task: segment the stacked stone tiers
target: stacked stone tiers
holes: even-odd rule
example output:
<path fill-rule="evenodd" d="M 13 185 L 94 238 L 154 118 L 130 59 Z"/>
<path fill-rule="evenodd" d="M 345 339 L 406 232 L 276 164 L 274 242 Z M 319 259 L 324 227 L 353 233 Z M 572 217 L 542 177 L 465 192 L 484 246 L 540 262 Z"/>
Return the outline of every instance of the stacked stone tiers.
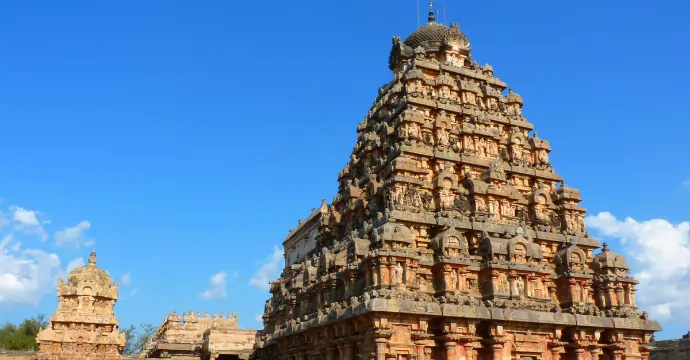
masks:
<path fill-rule="evenodd" d="M 324 203 L 285 238 L 286 266 L 279 280 L 273 281 L 263 317 L 265 325 L 254 354 L 257 359 L 463 359 L 535 359 L 620 360 L 624 357 L 644 360 L 649 356 L 649 339 L 660 326 L 638 310 L 635 300 L 636 283 L 624 258 L 604 247 L 586 231 L 579 190 L 566 186 L 549 161 L 550 144 L 539 137 L 522 113 L 523 99 L 495 76 L 491 65 L 479 66 L 470 55 L 470 43 L 455 24 L 449 28 L 431 21 L 403 42 L 395 36 L 388 64 L 395 78 L 381 89 L 370 111 L 357 128 L 358 139 L 347 166 L 339 173 L 339 190 L 331 203 Z"/>

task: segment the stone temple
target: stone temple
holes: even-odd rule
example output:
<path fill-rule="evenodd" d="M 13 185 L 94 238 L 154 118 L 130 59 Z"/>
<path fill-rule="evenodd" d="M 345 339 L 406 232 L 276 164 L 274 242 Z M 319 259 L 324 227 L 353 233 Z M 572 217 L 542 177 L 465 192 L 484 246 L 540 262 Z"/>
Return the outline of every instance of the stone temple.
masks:
<path fill-rule="evenodd" d="M 330 204 L 325 201 L 292 231 L 284 241 L 286 265 L 279 279 L 271 283 L 272 296 L 265 304 L 264 327 L 258 338 L 253 358 L 271 360 L 432 360 L 596 360 L 649 359 L 651 335 L 661 327 L 637 308 L 635 300 L 636 283 L 624 258 L 610 251 L 586 231 L 579 190 L 567 186 L 549 162 L 550 143 L 538 137 L 533 125 L 522 116 L 523 99 L 498 78 L 489 64 L 481 66 L 470 55 L 470 43 L 457 24 L 446 26 L 436 22 L 431 12 L 428 23 L 403 40 L 394 36 L 389 61 L 393 79 L 381 88 L 371 110 L 357 128 L 357 142 L 348 163 L 338 176 L 339 191 Z"/>
<path fill-rule="evenodd" d="M 118 284 L 112 282 L 110 276 L 96 265 L 97 259 L 94 250 L 88 260 L 89 264 L 72 270 L 67 277 L 67 284 L 60 278 L 57 286 L 58 302 L 58 309 L 51 317 L 47 328 L 40 330 L 37 336 L 39 351 L 35 358 L 39 360 L 84 360 L 99 359 L 108 360 L 119 359 L 125 344 L 125 333 L 118 331 L 118 323 L 113 310 L 118 297 Z"/>

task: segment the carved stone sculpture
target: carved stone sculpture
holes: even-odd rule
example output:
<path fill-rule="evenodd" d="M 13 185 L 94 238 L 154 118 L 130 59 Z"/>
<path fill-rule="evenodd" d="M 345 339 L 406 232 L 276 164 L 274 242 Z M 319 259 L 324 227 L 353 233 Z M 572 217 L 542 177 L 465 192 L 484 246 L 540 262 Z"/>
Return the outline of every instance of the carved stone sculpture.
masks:
<path fill-rule="evenodd" d="M 95 250 L 88 259 L 89 264 L 75 269 L 68 274 L 66 284 L 62 279 L 58 279 L 58 310 L 51 316 L 47 327 L 39 331 L 36 340 L 39 346 L 39 351 L 36 356 L 36 360 L 52 360 L 73 359 L 77 360 L 102 359 L 119 359 L 125 344 L 125 333 L 118 330 L 118 321 L 115 317 L 113 308 L 118 296 L 118 284 L 112 282 L 110 276 L 96 265 L 97 261 Z"/>
<path fill-rule="evenodd" d="M 252 356 L 258 360 L 303 359 L 316 360 L 353 359 L 372 360 L 416 359 L 420 360 L 591 359 L 647 359 L 646 343 L 660 325 L 638 311 L 634 296 L 636 283 L 623 257 L 604 248 L 585 231 L 579 191 L 565 185 L 549 163 L 550 144 L 536 135 L 528 136 L 535 127 L 522 117 L 523 99 L 496 76 L 491 66 L 480 66 L 473 60 L 469 41 L 456 24 L 449 27 L 436 22 L 432 12 L 427 23 L 403 41 L 395 37 L 388 62 L 394 78 L 382 88 L 368 114 L 357 129 L 358 140 L 349 162 L 339 175 L 340 188 L 332 201 L 313 212 L 284 238 L 286 264 L 279 278 L 271 284 L 271 296 L 265 305 L 264 324 Z M 318 270 L 313 278 L 305 277 L 303 269 L 312 266 Z"/>

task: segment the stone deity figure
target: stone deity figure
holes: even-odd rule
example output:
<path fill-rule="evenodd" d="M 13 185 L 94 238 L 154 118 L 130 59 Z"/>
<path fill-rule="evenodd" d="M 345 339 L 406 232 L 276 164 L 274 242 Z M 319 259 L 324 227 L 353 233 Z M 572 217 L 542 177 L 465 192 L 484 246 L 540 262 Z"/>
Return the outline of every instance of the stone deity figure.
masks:
<path fill-rule="evenodd" d="M 419 137 L 419 125 L 415 123 L 413 123 L 408 126 L 408 133 L 409 137 L 416 139 Z"/>
<path fill-rule="evenodd" d="M 442 189 L 439 193 L 440 203 L 443 208 L 446 208 L 452 206 L 453 202 L 453 196 L 450 190 L 446 189 Z"/>
<path fill-rule="evenodd" d="M 471 136 L 464 136 L 463 147 L 463 149 L 474 150 L 475 150 L 475 146 Z"/>
<path fill-rule="evenodd" d="M 419 208 L 423 206 L 423 203 L 421 195 L 419 191 L 414 191 L 412 198 L 412 205 Z"/>
<path fill-rule="evenodd" d="M 399 263 L 398 263 L 395 268 L 395 274 L 396 280 L 398 284 L 402 284 L 403 282 L 403 268 L 401 264 Z"/>
<path fill-rule="evenodd" d="M 522 296 L 524 292 L 524 281 L 522 277 L 518 277 L 517 280 L 516 285 L 517 283 L 517 291 L 516 295 L 522 297 Z"/>
<path fill-rule="evenodd" d="M 455 270 L 452 270 L 451 275 L 451 285 L 450 290 L 455 290 L 457 287 L 457 275 Z"/>
<path fill-rule="evenodd" d="M 523 158 L 523 153 L 522 148 L 520 144 L 513 144 L 511 147 L 511 160 L 514 162 L 521 161 Z"/>
<path fill-rule="evenodd" d="M 480 197 L 475 197 L 475 199 L 476 211 L 485 212 L 487 211 L 487 207 L 485 199 L 484 199 Z"/>
<path fill-rule="evenodd" d="M 544 149 L 539 149 L 537 152 L 537 160 L 540 165 L 544 165 L 548 163 L 548 152 Z"/>
<path fill-rule="evenodd" d="M 438 143 L 443 146 L 448 146 L 449 144 L 449 136 L 448 132 L 444 129 L 439 129 L 438 132 L 437 136 L 438 138 Z"/>

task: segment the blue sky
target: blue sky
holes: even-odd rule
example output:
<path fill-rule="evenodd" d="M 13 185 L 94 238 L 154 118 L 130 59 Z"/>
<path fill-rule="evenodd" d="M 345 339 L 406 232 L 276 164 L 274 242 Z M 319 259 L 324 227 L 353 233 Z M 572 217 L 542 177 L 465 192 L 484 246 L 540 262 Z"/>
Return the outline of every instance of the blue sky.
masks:
<path fill-rule="evenodd" d="M 122 283 L 116 311 L 122 325 L 160 322 L 172 309 L 238 313 L 241 327 L 255 327 L 268 294 L 264 284 L 278 273 L 276 245 L 323 198 L 331 199 L 337 188 L 336 178 L 356 141 L 355 129 L 375 98 L 378 87 L 391 79 L 387 61 L 393 34 L 404 37 L 417 27 L 415 1 L 218 1 L 126 0 L 113 3 L 74 0 L 69 2 L 30 1 L 2 2 L 0 14 L 0 117 L 4 170 L 0 180 L 0 230 L 5 240 L 0 247 L 0 322 L 18 320 L 56 309 L 55 275 L 96 248 L 100 264 Z M 658 338 L 680 337 L 690 321 L 690 276 L 690 209 L 689 111 L 690 49 L 689 1 L 667 1 L 655 8 L 647 1 L 514 1 L 448 2 L 447 20 L 458 22 L 473 44 L 474 59 L 492 64 L 498 76 L 525 98 L 525 115 L 554 149 L 551 162 L 570 186 L 581 189 L 591 231 L 627 257 L 643 279 L 638 295 L 666 329 Z"/>

